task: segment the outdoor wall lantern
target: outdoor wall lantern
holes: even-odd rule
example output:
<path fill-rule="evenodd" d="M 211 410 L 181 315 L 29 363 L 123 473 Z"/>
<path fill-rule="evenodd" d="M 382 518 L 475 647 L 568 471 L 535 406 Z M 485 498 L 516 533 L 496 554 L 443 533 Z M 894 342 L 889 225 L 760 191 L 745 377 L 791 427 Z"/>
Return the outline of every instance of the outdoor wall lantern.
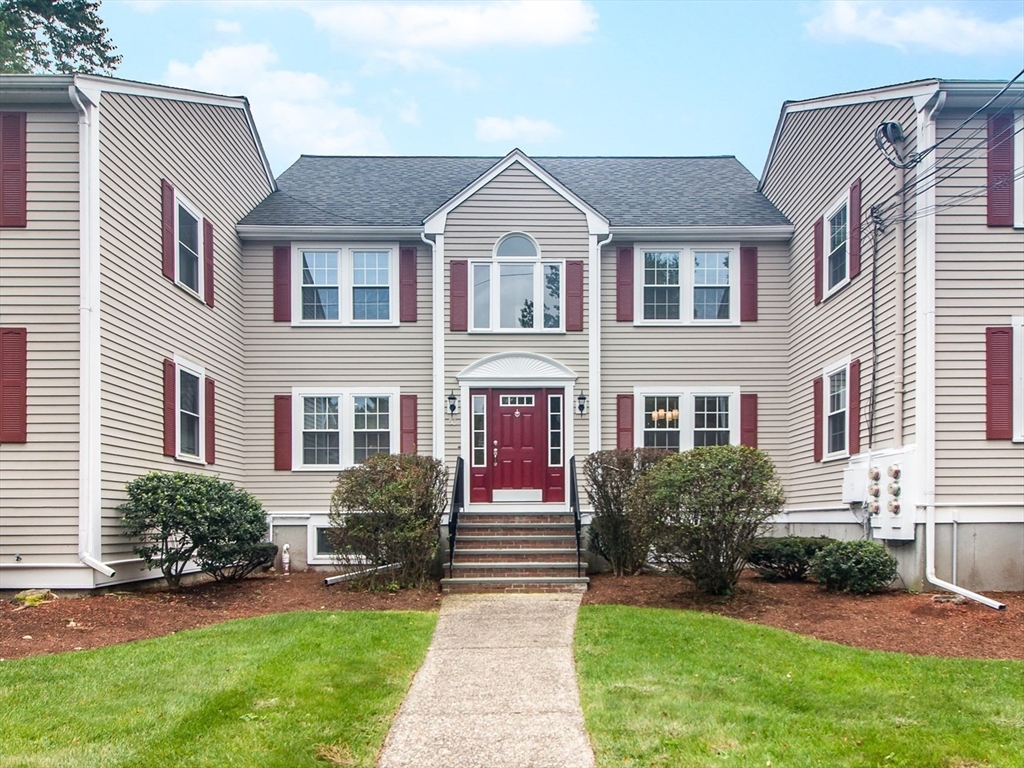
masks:
<path fill-rule="evenodd" d="M 458 398 L 452 389 L 447 396 L 447 412 L 450 418 L 454 417 L 458 409 Z"/>
<path fill-rule="evenodd" d="M 577 400 L 576 408 L 578 415 L 582 416 L 586 413 L 587 399 L 587 395 L 582 391 L 577 395 L 576 402 Z"/>

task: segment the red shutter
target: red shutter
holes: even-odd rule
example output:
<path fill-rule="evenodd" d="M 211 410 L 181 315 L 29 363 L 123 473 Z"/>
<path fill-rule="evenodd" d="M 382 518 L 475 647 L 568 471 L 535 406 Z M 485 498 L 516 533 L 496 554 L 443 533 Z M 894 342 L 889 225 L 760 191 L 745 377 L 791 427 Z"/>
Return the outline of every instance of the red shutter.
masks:
<path fill-rule="evenodd" d="M 850 456 L 860 453 L 860 377 L 861 365 L 859 360 L 854 360 L 850 363 L 849 370 L 848 397 L 848 448 Z"/>
<path fill-rule="evenodd" d="M 1013 363 L 1013 329 L 1009 327 L 988 327 L 986 333 L 986 439 L 1012 439 L 1012 414 L 1013 398 L 1012 385 Z"/>
<path fill-rule="evenodd" d="M 26 113 L 5 112 L 0 114 L 0 227 L 27 227 L 27 158 Z"/>
<path fill-rule="evenodd" d="M 0 328 L 0 443 L 27 443 L 27 328 Z"/>
<path fill-rule="evenodd" d="M 205 460 L 207 464 L 216 464 L 216 428 L 215 381 L 207 376 L 205 380 Z"/>
<path fill-rule="evenodd" d="M 584 262 L 580 260 L 571 260 L 566 262 L 566 331 L 575 332 L 583 331 L 584 327 Z"/>
<path fill-rule="evenodd" d="M 171 184 L 166 180 L 161 180 L 162 194 L 162 214 L 161 221 L 162 243 L 162 270 L 165 277 L 170 280 L 175 280 L 175 262 L 176 246 L 175 225 L 175 209 L 174 190 Z"/>
<path fill-rule="evenodd" d="M 616 296 L 616 320 L 620 322 L 632 322 L 634 317 L 634 290 L 633 286 L 634 264 L 634 251 L 632 247 L 621 247 L 617 249 L 616 280 L 617 291 Z"/>
<path fill-rule="evenodd" d="M 617 399 L 617 448 L 621 450 L 631 450 L 635 447 L 633 431 L 634 419 L 634 396 L 630 394 L 618 394 Z"/>
<path fill-rule="evenodd" d="M 758 444 L 758 394 L 740 394 L 740 444 L 756 448 Z"/>
<path fill-rule="evenodd" d="M 205 302 L 209 307 L 214 307 L 214 228 L 211 221 L 203 218 L 203 235 L 204 283 Z"/>
<path fill-rule="evenodd" d="M 417 293 L 417 248 L 402 248 L 400 252 L 399 275 L 399 289 L 400 322 L 417 322 L 418 318 Z"/>
<path fill-rule="evenodd" d="M 823 377 L 817 377 L 813 383 L 813 425 L 814 429 L 813 442 L 813 450 L 814 462 L 822 462 L 823 454 Z"/>
<path fill-rule="evenodd" d="M 176 456 L 177 443 L 176 436 L 176 388 L 177 383 L 176 378 L 177 373 L 175 363 L 169 359 L 164 359 L 163 364 L 163 455 L 172 457 Z"/>
<path fill-rule="evenodd" d="M 1013 226 L 1013 186 L 1014 164 L 1013 149 L 1014 137 L 1013 128 L 1014 114 L 1011 112 L 1003 114 L 993 115 L 988 118 L 987 185 L 987 226 Z"/>
<path fill-rule="evenodd" d="M 401 454 L 417 454 L 417 424 L 418 410 L 417 395 L 400 395 Z"/>
<path fill-rule="evenodd" d="M 823 292 L 823 259 L 824 237 L 824 220 L 822 216 L 815 222 L 814 227 L 813 259 L 814 279 L 814 304 L 821 304 Z"/>
<path fill-rule="evenodd" d="M 291 246 L 274 246 L 273 251 L 273 322 L 291 322 Z"/>
<path fill-rule="evenodd" d="M 740 252 L 740 322 L 756 322 L 758 318 L 758 249 L 754 247 L 741 247 Z"/>
<path fill-rule="evenodd" d="M 849 196 L 849 276 L 851 280 L 861 272 L 861 246 L 862 234 L 861 211 L 861 180 L 857 179 L 850 187 Z"/>
<path fill-rule="evenodd" d="M 274 469 L 280 471 L 287 471 L 292 469 L 292 400 L 291 395 L 276 395 L 274 399 Z"/>
<path fill-rule="evenodd" d="M 464 260 L 452 260 L 450 264 L 450 330 L 454 332 L 459 331 L 467 331 L 468 327 L 468 262 Z"/>

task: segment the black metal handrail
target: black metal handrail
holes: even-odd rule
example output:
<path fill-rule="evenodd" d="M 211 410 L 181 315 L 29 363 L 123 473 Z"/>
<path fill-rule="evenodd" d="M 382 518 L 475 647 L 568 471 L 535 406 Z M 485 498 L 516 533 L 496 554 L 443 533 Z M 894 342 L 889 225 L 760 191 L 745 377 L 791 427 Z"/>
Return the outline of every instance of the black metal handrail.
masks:
<path fill-rule="evenodd" d="M 577 557 L 577 576 L 582 577 L 581 536 L 581 519 L 580 504 L 576 468 L 576 461 L 575 456 L 570 458 L 569 468 L 570 492 L 570 507 L 572 511 L 574 519 Z"/>
<path fill-rule="evenodd" d="M 454 478 L 453 489 L 448 521 L 449 570 L 449 577 L 452 577 L 453 569 L 454 549 L 459 515 L 465 505 L 464 492 L 464 459 L 460 456 L 457 460 Z"/>

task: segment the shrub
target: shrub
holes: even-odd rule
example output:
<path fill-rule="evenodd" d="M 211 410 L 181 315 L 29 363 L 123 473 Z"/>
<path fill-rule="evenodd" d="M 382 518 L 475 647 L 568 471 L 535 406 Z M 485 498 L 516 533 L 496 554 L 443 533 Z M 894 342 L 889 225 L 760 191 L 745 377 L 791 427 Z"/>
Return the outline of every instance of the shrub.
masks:
<path fill-rule="evenodd" d="M 590 547 L 608 561 L 616 576 L 637 573 L 646 562 L 652 543 L 653 531 L 648 517 L 640 513 L 626 514 L 626 496 L 642 473 L 668 455 L 666 450 L 641 448 L 634 450 L 613 450 L 596 452 L 587 456 L 583 464 L 583 469 L 587 492 L 595 513 L 589 531 Z"/>
<path fill-rule="evenodd" d="M 431 566 L 438 546 L 440 518 L 447 501 L 447 471 L 441 462 L 426 456 L 375 454 L 363 465 L 340 473 L 332 499 L 328 539 L 335 551 L 336 560 L 342 564 L 392 568 L 367 574 L 366 580 L 371 586 L 384 583 L 402 587 L 423 585 L 429 580 Z"/>
<path fill-rule="evenodd" d="M 698 591 L 718 595 L 732 594 L 754 539 L 766 531 L 766 522 L 779 512 L 784 501 L 784 494 L 770 458 L 756 448 L 730 445 L 703 447 L 670 456 L 654 466 L 641 476 L 629 497 L 628 510 L 651 515 L 656 522 L 655 545 L 663 561 L 674 571 L 691 580 Z"/>
<path fill-rule="evenodd" d="M 810 575 L 831 591 L 844 591 L 860 594 L 864 594 L 884 589 L 890 585 L 897 573 L 897 560 L 878 542 L 863 540 L 837 541 L 823 548 L 812 561 Z"/>
<path fill-rule="evenodd" d="M 835 540 L 823 536 L 815 538 L 790 536 L 782 537 L 769 537 L 756 538 L 747 557 L 747 563 L 755 569 L 759 575 L 770 581 L 788 580 L 793 581 L 803 581 L 806 577 L 813 558 L 819 551 Z"/>
<path fill-rule="evenodd" d="M 250 493 L 214 476 L 181 472 L 151 472 L 126 484 L 128 499 L 117 508 L 123 515 L 124 533 L 136 540 L 133 548 L 149 568 L 159 568 L 170 586 L 177 587 L 188 563 L 194 558 L 202 569 L 218 578 L 240 578 L 265 561 L 269 548 L 261 543 L 268 527 L 261 505 Z M 253 565 L 253 559 L 262 558 Z"/>

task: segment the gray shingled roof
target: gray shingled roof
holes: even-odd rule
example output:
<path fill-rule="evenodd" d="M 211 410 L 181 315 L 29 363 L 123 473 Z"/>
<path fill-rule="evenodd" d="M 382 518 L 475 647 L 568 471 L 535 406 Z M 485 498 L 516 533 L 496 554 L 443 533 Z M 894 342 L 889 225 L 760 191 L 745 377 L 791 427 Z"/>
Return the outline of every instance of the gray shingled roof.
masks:
<path fill-rule="evenodd" d="M 501 159 L 496 157 L 333 157 L 304 155 L 278 178 L 279 191 L 272 193 L 239 223 L 246 225 L 287 226 L 417 226 Z M 579 157 L 531 158 L 609 220 L 612 226 L 767 226 L 788 224 L 788 220 L 757 189 L 757 179 L 733 157 L 653 157 L 649 158 Z"/>

